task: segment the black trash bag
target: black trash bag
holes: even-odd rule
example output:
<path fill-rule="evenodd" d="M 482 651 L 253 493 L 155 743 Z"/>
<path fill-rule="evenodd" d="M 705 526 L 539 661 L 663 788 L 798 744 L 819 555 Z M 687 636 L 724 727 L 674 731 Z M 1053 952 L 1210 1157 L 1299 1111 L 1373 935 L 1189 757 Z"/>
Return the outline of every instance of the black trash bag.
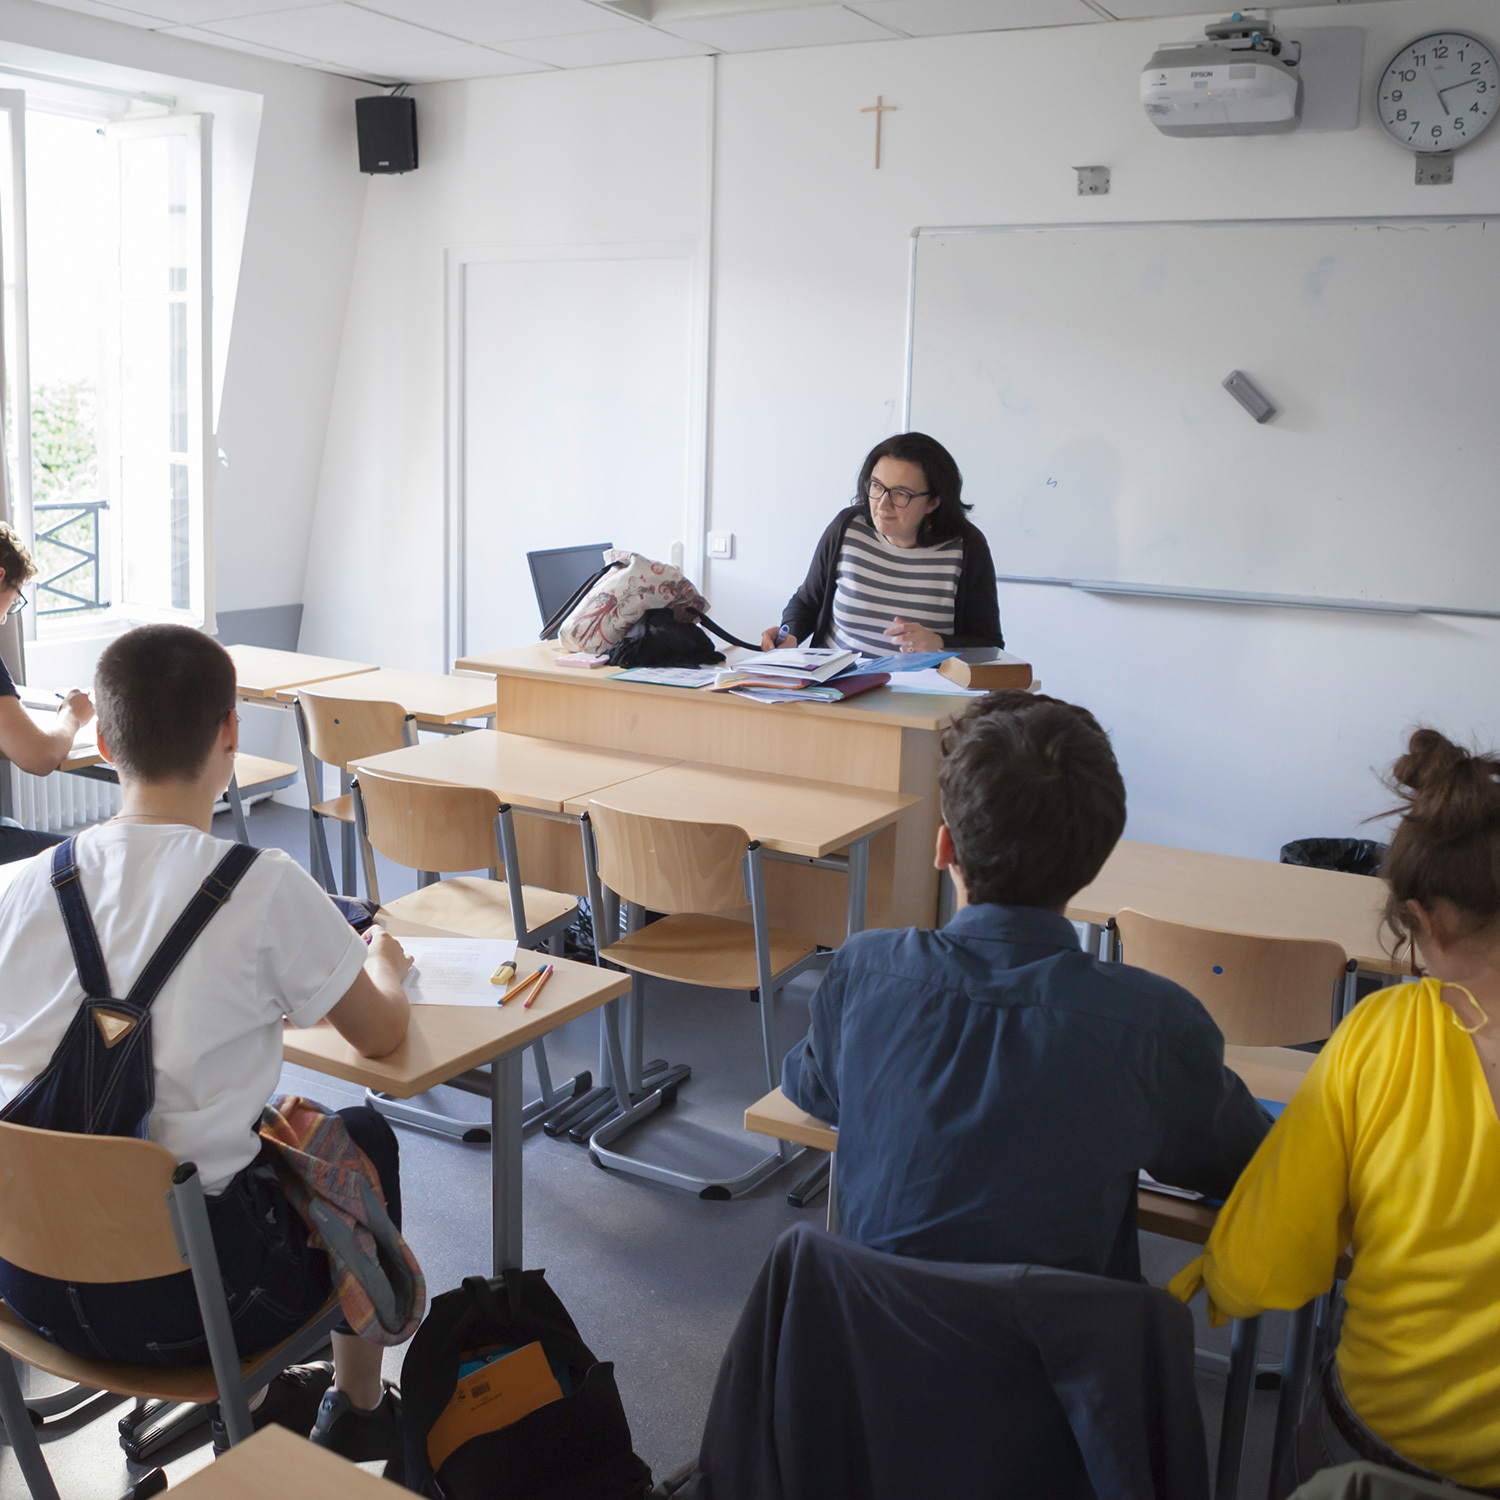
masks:
<path fill-rule="evenodd" d="M 609 665 L 622 668 L 643 667 L 690 667 L 721 663 L 725 658 L 715 647 L 707 633 L 696 623 L 678 620 L 671 608 L 660 608 L 647 611 L 607 653 Z"/>
<path fill-rule="evenodd" d="M 651 1488 L 650 1468 L 636 1455 L 611 1363 L 597 1361 L 541 1270 L 509 1271 L 494 1279 L 467 1277 L 461 1287 L 435 1297 L 406 1354 L 402 1374 L 407 1487 L 434 1500 L 644 1500 Z M 567 1368 L 566 1394 L 499 1429 L 470 1438 L 446 1457 L 434 1473 L 428 1454 L 428 1435 L 456 1392 L 459 1364 L 474 1352 L 499 1345 L 520 1346 L 539 1341 L 552 1369 Z"/>
<path fill-rule="evenodd" d="M 1375 840 L 1351 838 L 1305 838 L 1283 845 L 1280 851 L 1280 862 L 1367 876 L 1377 876 L 1388 846 Z"/>

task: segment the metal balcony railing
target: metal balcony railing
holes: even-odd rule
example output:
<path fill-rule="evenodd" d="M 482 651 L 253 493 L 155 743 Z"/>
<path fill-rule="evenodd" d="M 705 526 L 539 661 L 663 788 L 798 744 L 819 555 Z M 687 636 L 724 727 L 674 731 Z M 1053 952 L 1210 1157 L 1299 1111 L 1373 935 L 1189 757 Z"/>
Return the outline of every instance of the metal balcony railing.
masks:
<path fill-rule="evenodd" d="M 63 503 L 34 504 L 33 511 L 36 543 L 39 551 L 44 543 L 74 557 L 66 565 L 42 576 L 36 586 L 36 615 L 52 616 L 100 608 L 108 604 L 101 596 L 100 541 L 100 514 L 109 507 L 106 501 L 78 501 Z M 81 521 L 85 523 L 81 536 L 76 529 L 72 541 L 61 534 Z M 43 515 L 59 517 L 44 526 Z M 89 569 L 81 577 L 77 576 L 82 569 Z M 91 592 L 81 592 L 91 585 Z"/>

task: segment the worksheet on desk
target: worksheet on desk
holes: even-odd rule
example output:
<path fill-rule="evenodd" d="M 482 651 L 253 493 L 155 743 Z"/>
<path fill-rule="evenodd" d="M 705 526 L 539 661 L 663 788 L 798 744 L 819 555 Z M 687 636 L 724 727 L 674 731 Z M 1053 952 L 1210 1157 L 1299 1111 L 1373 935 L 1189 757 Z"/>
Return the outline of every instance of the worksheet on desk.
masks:
<path fill-rule="evenodd" d="M 397 939 L 413 961 L 404 983 L 409 1000 L 414 1004 L 462 1005 L 481 1006 L 497 1004 L 507 986 L 492 984 L 492 977 L 503 964 L 514 961 L 517 950 L 516 940 L 499 940 L 410 936 Z"/>

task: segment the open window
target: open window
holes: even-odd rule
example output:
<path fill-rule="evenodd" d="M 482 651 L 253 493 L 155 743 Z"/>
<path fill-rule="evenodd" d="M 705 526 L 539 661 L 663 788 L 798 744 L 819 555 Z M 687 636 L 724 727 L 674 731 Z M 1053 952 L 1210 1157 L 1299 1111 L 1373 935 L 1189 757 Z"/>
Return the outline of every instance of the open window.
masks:
<path fill-rule="evenodd" d="M 25 617 L 28 636 L 45 638 L 145 621 L 174 620 L 214 629 L 211 560 L 210 115 L 164 113 L 124 120 L 26 105 L 26 91 L 0 90 L 0 234 L 3 238 L 6 404 L 14 518 L 42 567 Z"/>

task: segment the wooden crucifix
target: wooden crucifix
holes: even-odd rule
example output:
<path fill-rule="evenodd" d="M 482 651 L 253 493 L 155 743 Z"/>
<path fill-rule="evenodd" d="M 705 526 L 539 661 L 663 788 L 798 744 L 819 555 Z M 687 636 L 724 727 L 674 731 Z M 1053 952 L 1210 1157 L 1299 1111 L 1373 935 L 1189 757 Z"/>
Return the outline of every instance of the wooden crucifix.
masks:
<path fill-rule="evenodd" d="M 875 150 L 875 168 L 879 170 L 881 163 L 881 150 L 882 120 L 884 112 L 892 112 L 898 107 L 883 105 L 883 95 L 878 95 L 876 105 L 862 108 L 861 113 L 876 113 Z"/>

